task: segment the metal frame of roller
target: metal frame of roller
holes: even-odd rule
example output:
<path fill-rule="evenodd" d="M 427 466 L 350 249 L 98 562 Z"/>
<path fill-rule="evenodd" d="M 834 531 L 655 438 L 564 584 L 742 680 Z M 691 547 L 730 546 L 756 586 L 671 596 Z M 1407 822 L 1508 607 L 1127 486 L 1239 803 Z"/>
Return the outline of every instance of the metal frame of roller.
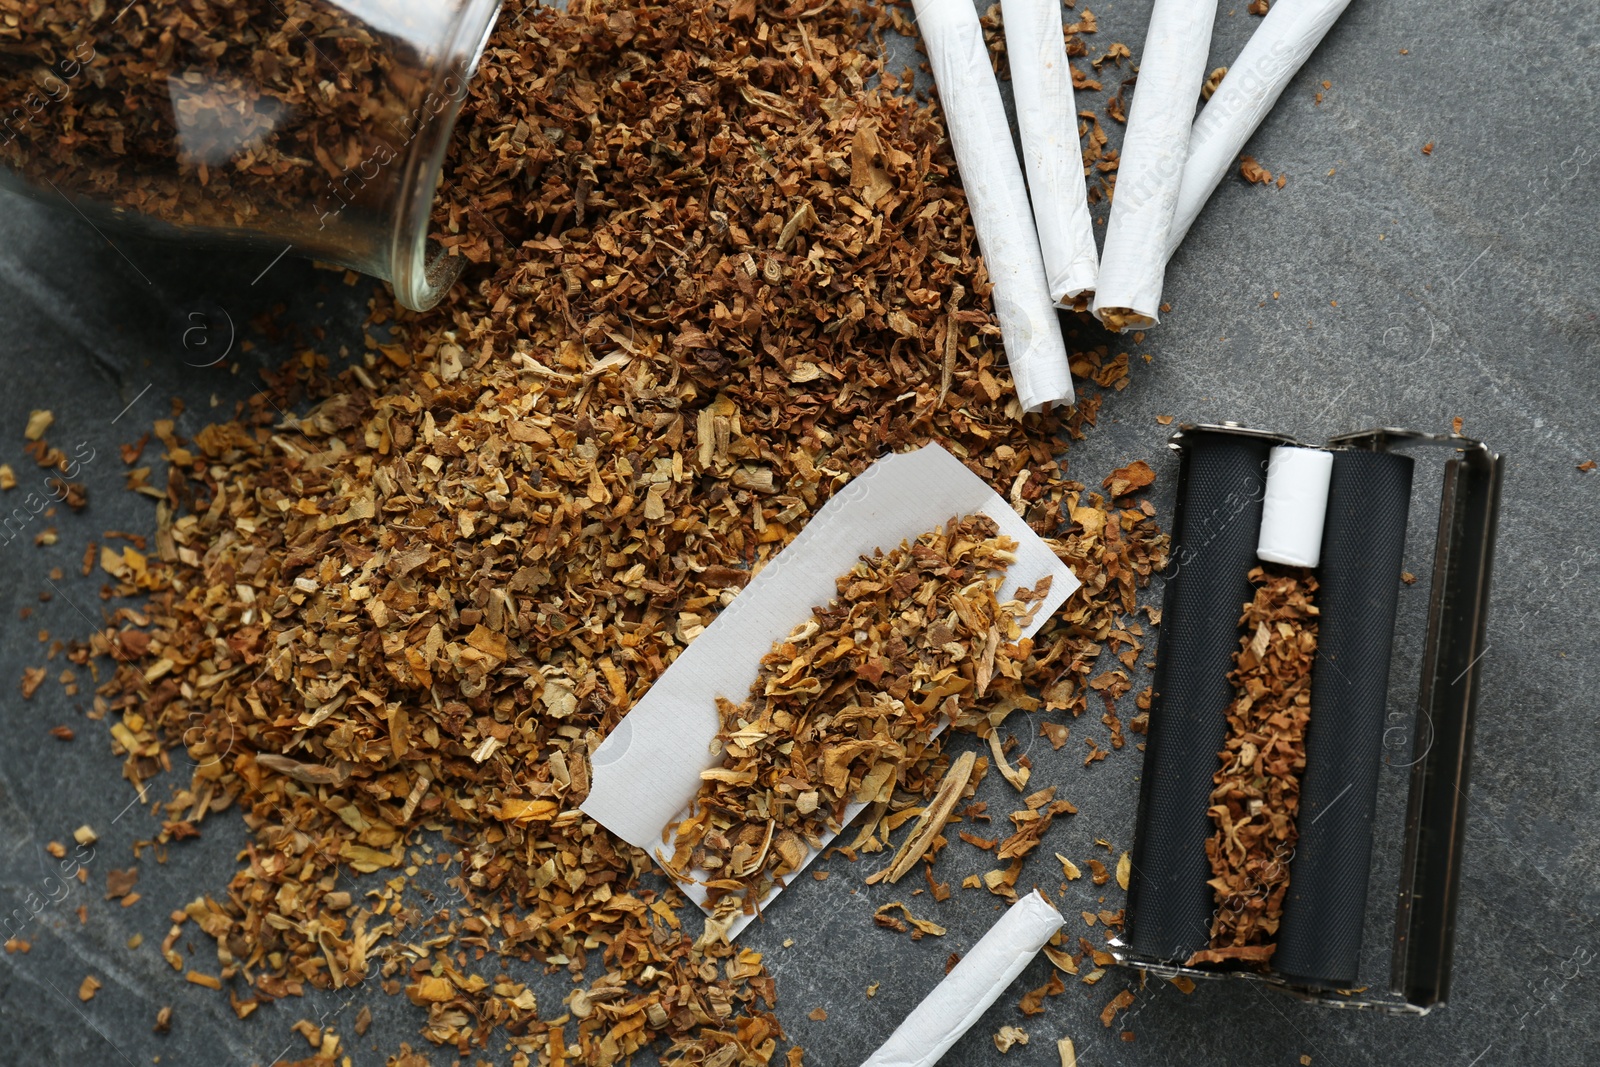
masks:
<path fill-rule="evenodd" d="M 1388 637 L 1379 656 L 1357 638 L 1341 654 L 1365 662 L 1357 677 L 1315 680 L 1301 818 L 1314 809 L 1332 820 L 1297 849 L 1280 943 L 1292 945 L 1293 974 L 1183 966 L 1182 959 L 1208 943 L 1212 900 L 1202 842 L 1211 830 L 1206 800 L 1225 729 L 1226 677 L 1237 640 L 1237 609 L 1248 593 L 1219 608 L 1234 578 L 1243 591 L 1254 555 L 1245 560 L 1239 546 L 1259 526 L 1260 495 L 1242 507 L 1220 498 L 1207 473 L 1218 455 L 1259 452 L 1262 462 L 1273 444 L 1299 444 L 1290 437 L 1230 424 L 1183 426 L 1168 442 L 1181 458 L 1172 555 L 1178 569 L 1168 577 L 1133 855 L 1125 937 L 1111 943 L 1119 962 L 1165 975 L 1251 980 L 1324 1005 L 1420 1014 L 1446 1001 L 1449 987 L 1471 748 L 1481 672 L 1503 459 L 1474 439 L 1380 427 L 1327 441 L 1345 475 L 1346 489 L 1330 488 L 1330 526 L 1336 527 L 1335 493 L 1347 509 L 1373 477 L 1388 503 L 1390 526 L 1380 560 L 1364 569 L 1333 553 L 1335 593 L 1319 604 L 1378 602 L 1364 610 L 1387 616 L 1384 630 L 1392 636 L 1399 573 L 1383 578 L 1403 547 L 1405 515 L 1395 498 L 1402 480 L 1409 504 L 1410 461 L 1388 452 L 1395 443 L 1444 446 L 1457 453 L 1445 463 L 1414 744 L 1423 755 L 1413 767 L 1410 783 L 1388 1000 L 1341 993 L 1355 978 L 1369 867 L 1371 813 L 1387 695 Z M 1343 696 L 1344 712 L 1323 713 L 1344 728 L 1317 730 L 1317 711 Z M 1235 536 L 1221 537 L 1217 516 L 1228 515 Z M 1325 530 L 1325 549 L 1352 531 Z M 1355 741 L 1340 743 L 1339 733 L 1354 729 Z M 1321 936 L 1331 923 L 1338 937 Z"/>

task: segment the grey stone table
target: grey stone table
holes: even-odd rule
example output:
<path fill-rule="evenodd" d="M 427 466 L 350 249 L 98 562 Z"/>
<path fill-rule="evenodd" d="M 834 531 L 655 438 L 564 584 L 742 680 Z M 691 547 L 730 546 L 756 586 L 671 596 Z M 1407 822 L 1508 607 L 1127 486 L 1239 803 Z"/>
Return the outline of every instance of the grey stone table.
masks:
<path fill-rule="evenodd" d="M 1453 999 L 1423 1019 L 1315 1008 L 1241 983 L 1205 983 L 1191 995 L 1154 981 L 1112 1029 L 1097 1018 L 1123 974 L 1046 1001 L 1046 1013 L 1023 1019 L 1015 1001 L 1049 975 L 1040 958 L 944 1062 L 1055 1064 L 1055 1038 L 1072 1036 L 1083 1064 L 1339 1065 L 1584 1064 L 1600 1051 L 1600 810 L 1600 663 L 1592 654 L 1600 628 L 1600 475 L 1576 467 L 1599 454 L 1600 350 L 1600 11 L 1588 0 L 1505 6 L 1457 0 L 1356 0 L 1248 149 L 1288 183 L 1282 190 L 1226 181 L 1170 267 L 1168 321 L 1135 347 L 1130 388 L 1106 399 L 1100 426 L 1068 454 L 1073 476 L 1090 483 L 1135 457 L 1156 462 L 1155 504 L 1168 513 L 1175 472 L 1156 415 L 1278 428 L 1308 440 L 1383 423 L 1444 430 L 1453 416 L 1510 458 L 1470 805 Z M 0 953 L 0 1064 L 262 1065 L 311 1053 L 289 1026 L 301 1016 L 333 1024 L 356 1064 L 377 1064 L 416 1034 L 421 1012 L 371 989 L 269 1006 L 240 1023 L 221 995 L 182 982 L 157 954 L 170 911 L 203 892 L 222 893 L 245 835 L 235 816 L 209 820 L 203 837 L 139 859 L 141 901 L 126 909 L 104 899 L 105 871 L 131 864 L 133 842 L 153 835 L 155 820 L 120 779 L 103 725 L 52 678 L 31 702 L 18 697 L 22 668 L 45 663 L 50 641 L 83 637 L 111 607 L 78 568 L 86 542 L 106 530 L 153 531 L 150 502 L 125 491 L 116 444 L 134 439 L 182 398 L 179 429 L 189 435 L 254 390 L 257 372 L 305 348 L 357 351 L 366 287 L 265 252 L 200 252 L 100 234 L 68 210 L 0 196 L 0 454 L 25 484 L 0 498 L 7 511 L 40 474 L 20 451 L 29 410 L 54 410 L 53 442 L 84 448 L 89 509 L 36 519 L 0 553 L 0 914 L 22 914 L 31 952 Z M 782 1023 L 816 1065 L 858 1063 L 938 979 L 947 953 L 966 950 L 997 915 L 995 897 L 971 890 L 923 908 L 951 932 L 915 943 L 870 926 L 871 909 L 904 890 L 861 885 L 859 869 L 835 858 L 830 880 L 794 886 L 745 937 L 777 974 Z M 1086 771 L 1074 749 L 1102 728 L 1085 716 L 1061 753 L 1031 741 L 1036 783 L 1058 783 L 1082 813 L 1056 825 L 1023 878 L 1055 889 L 1052 853 L 1113 858 L 1130 844 L 1139 758 L 1129 751 Z M 1386 766 L 1365 972 L 1382 987 L 1404 770 Z M 1413 702 L 1427 583 L 1404 590 L 1390 701 L 1402 716 Z M 100 833 L 88 885 L 61 889 L 44 846 L 87 822 Z M 1142 40 L 1147 0 L 1115 0 L 1098 10 L 1101 43 Z M 1406 567 L 1426 576 L 1435 468 L 1422 467 Z M 1237 0 L 1220 12 L 1212 65 L 1226 64 L 1256 23 Z M 951 847 L 939 868 L 953 882 L 984 867 L 976 849 Z M 1020 1024 L 1033 1040 L 1000 1058 L 990 1040 L 1001 1024 Z M 1069 917 L 1098 903 L 1086 878 L 1055 898 Z M 571 983 L 528 970 L 550 1015 Z M 1015 807 L 1008 786 L 991 775 L 982 796 L 999 813 Z M 207 367 L 228 341 L 229 323 L 254 345 Z M 362 1004 L 376 1020 L 363 1039 L 349 1025 Z M 171 1034 L 151 1033 L 160 1006 L 174 1006 Z M 105 985 L 87 1004 L 75 994 L 90 973 Z M 203 937 L 182 943 L 203 964 L 211 954 Z M 78 730 L 70 744 L 45 732 L 60 723 Z M 33 546 L 45 527 L 60 531 L 57 545 Z M 1129 73 L 1104 70 L 1108 94 Z M 498 1040 L 480 1058 L 510 1060 Z"/>

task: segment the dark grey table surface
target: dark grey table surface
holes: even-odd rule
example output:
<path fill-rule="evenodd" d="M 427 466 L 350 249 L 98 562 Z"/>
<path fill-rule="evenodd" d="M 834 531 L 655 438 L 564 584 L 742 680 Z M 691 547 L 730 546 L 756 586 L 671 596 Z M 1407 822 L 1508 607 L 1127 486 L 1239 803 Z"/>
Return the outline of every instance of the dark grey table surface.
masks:
<path fill-rule="evenodd" d="M 1289 181 L 1282 191 L 1226 180 L 1170 267 L 1168 320 L 1135 346 L 1131 386 L 1106 400 L 1100 426 L 1068 454 L 1073 476 L 1090 483 L 1133 458 L 1150 458 L 1161 472 L 1152 497 L 1166 515 L 1175 474 L 1156 415 L 1278 428 L 1308 440 L 1383 423 L 1441 431 L 1456 415 L 1509 459 L 1473 779 L 1453 999 L 1423 1019 L 1321 1009 L 1237 983 L 1205 983 L 1191 995 L 1154 981 L 1112 1029 L 1097 1016 L 1126 974 L 1048 1000 L 1046 1013 L 1023 1019 L 1015 1002 L 1049 975 L 1039 958 L 944 1061 L 950 1064 L 1001 1062 L 990 1037 L 1003 1024 L 1019 1024 L 1032 1038 L 1002 1062 L 1054 1065 L 1056 1037 L 1073 1037 L 1082 1064 L 1375 1064 L 1579 1064 L 1600 1053 L 1600 848 L 1597 632 L 1600 474 L 1575 469 L 1599 453 L 1600 267 L 1600 10 L 1588 0 L 1505 6 L 1458 0 L 1357 0 L 1272 113 L 1248 150 Z M 29 410 L 54 411 L 53 443 L 91 448 L 88 510 L 38 518 L 0 553 L 0 914 L 20 915 L 31 952 L 0 953 L 0 1064 L 266 1064 L 312 1052 L 289 1028 L 300 1017 L 330 1022 L 356 1064 L 375 1064 L 417 1035 L 421 1012 L 372 988 L 272 1005 L 240 1023 L 220 994 L 182 982 L 157 953 L 171 910 L 203 893 L 222 894 L 246 835 L 234 815 L 209 820 L 203 837 L 139 859 L 141 901 L 126 909 L 103 898 L 105 871 L 131 863 L 133 842 L 153 835 L 155 819 L 120 778 L 103 723 L 87 719 L 88 695 L 65 696 L 43 640 L 83 638 L 112 607 L 78 570 L 85 543 L 109 529 L 153 532 L 152 503 L 122 490 L 124 466 L 114 451 L 182 402 L 179 431 L 190 434 L 255 390 L 256 372 L 304 348 L 358 351 L 367 286 L 289 259 L 268 268 L 271 251 L 200 251 L 101 235 L 69 210 L 0 194 L 0 454 L 24 483 L 0 500 L 8 512 L 41 475 L 21 450 Z M 817 1065 L 858 1063 L 940 977 L 946 953 L 968 949 L 997 915 L 997 899 L 978 890 L 923 906 L 950 934 L 914 943 L 871 926 L 870 911 L 905 888 L 862 886 L 859 869 L 835 858 L 830 880 L 796 885 L 742 939 L 765 953 L 779 985 L 781 1022 Z M 1062 752 L 1031 741 L 1036 784 L 1058 784 L 1082 811 L 1053 828 L 1022 881 L 1060 882 L 1052 853 L 1112 859 L 1130 845 L 1139 760 L 1131 751 L 1084 770 L 1078 742 L 1102 729 L 1085 716 Z M 1383 987 L 1406 751 L 1384 769 L 1364 978 Z M 1391 710 L 1406 716 L 1414 699 L 1427 581 L 1403 591 Z M 100 833 L 89 884 L 61 892 L 44 846 L 87 822 Z M 1422 466 L 1406 567 L 1427 575 L 1437 467 Z M 1097 8 L 1100 44 L 1123 39 L 1138 53 L 1149 2 L 1118 0 Z M 1212 65 L 1226 64 L 1256 23 L 1239 0 L 1219 12 Z M 1056 899 L 1068 915 L 1121 897 L 1082 880 Z M 951 847 L 939 862 L 951 882 L 987 866 L 974 848 Z M 22 669 L 48 662 L 53 675 L 31 702 L 18 696 Z M 997 813 L 1016 807 L 1010 788 L 992 774 L 981 795 Z M 569 980 L 537 977 L 545 1016 L 555 1014 Z M 207 366 L 228 343 L 229 319 L 254 346 Z M 184 949 L 215 969 L 208 940 L 189 936 Z M 349 1025 L 362 1004 L 376 1020 L 363 1039 Z M 175 1008 L 171 1034 L 151 1033 L 160 1006 Z M 91 973 L 105 985 L 87 1004 L 75 992 Z M 499 1039 L 470 1060 L 511 1058 Z M 59 723 L 78 730 L 71 744 L 46 734 Z M 48 526 L 60 531 L 53 547 L 31 543 Z"/>

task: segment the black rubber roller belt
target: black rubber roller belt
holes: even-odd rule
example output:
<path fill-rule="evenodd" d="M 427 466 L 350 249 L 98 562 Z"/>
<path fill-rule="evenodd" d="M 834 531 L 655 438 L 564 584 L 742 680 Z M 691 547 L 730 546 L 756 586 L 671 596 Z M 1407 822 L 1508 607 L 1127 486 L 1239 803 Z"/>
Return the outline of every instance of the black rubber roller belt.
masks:
<path fill-rule="evenodd" d="M 1352 988 L 1357 982 L 1369 874 L 1376 787 L 1381 757 L 1388 678 L 1413 472 L 1411 457 L 1383 452 L 1340 451 L 1334 457 L 1318 577 L 1319 637 L 1311 688 L 1311 709 L 1306 741 L 1306 768 L 1302 777 L 1297 847 L 1290 865 L 1290 884 L 1271 968 L 1292 981 L 1327 988 Z"/>
<path fill-rule="evenodd" d="M 1253 593 L 1247 575 L 1255 563 L 1270 439 L 1201 430 L 1185 433 L 1179 496 L 1174 515 L 1172 561 L 1166 577 L 1161 632 L 1142 775 L 1137 837 L 1132 852 L 1128 941 L 1133 953 L 1144 958 L 1181 962 L 1209 945 L 1214 899 L 1205 844 L 1214 827 L 1207 809 L 1218 757 L 1227 733 L 1226 710 L 1234 696 L 1228 677 L 1238 643 L 1237 619 Z"/>

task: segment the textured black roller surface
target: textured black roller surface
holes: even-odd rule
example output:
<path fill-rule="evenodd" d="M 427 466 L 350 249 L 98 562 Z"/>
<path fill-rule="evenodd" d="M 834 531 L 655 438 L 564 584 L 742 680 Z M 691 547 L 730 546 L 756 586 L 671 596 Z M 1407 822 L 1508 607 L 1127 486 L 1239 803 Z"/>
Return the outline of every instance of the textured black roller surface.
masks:
<path fill-rule="evenodd" d="M 1180 961 L 1207 945 L 1214 902 L 1204 844 L 1213 829 L 1207 806 L 1227 728 L 1225 713 L 1234 693 L 1227 678 L 1238 643 L 1238 619 L 1251 594 L 1248 572 L 1255 565 L 1270 440 L 1235 434 L 1200 431 L 1185 434 L 1179 495 L 1174 514 L 1172 563 L 1166 579 L 1161 630 L 1142 776 L 1137 835 L 1133 850 L 1128 912 L 1130 948 L 1141 957 Z"/>
<path fill-rule="evenodd" d="M 1313 670 L 1296 851 L 1290 865 L 1290 884 L 1272 967 L 1285 976 L 1309 985 L 1348 989 L 1356 984 L 1366 903 L 1375 797 L 1384 727 L 1387 684 L 1413 471 L 1411 457 L 1388 453 L 1347 451 L 1335 453 L 1318 578 L 1319 633 L 1317 658 Z"/>

